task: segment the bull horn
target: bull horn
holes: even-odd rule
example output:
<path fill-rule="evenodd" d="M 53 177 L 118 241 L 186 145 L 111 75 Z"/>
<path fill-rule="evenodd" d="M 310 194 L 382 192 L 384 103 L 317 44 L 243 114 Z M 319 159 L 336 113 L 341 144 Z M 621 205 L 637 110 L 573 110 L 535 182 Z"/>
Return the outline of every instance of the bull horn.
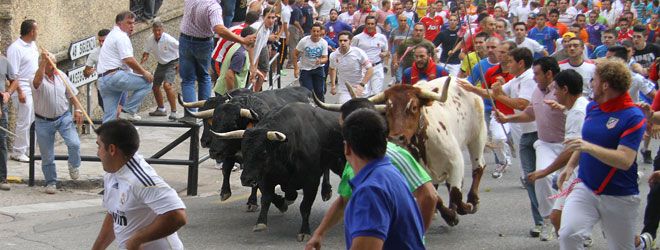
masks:
<path fill-rule="evenodd" d="M 377 106 L 376 104 L 374 108 L 375 110 L 376 111 L 380 113 L 386 113 L 386 105 L 382 104 L 378 104 Z"/>
<path fill-rule="evenodd" d="M 211 110 L 207 110 L 196 112 L 189 112 L 190 115 L 196 118 L 204 119 L 213 117 L 214 110 L 210 109 Z"/>
<path fill-rule="evenodd" d="M 349 84 L 346 80 L 345 85 L 346 87 L 349 93 L 349 94 L 353 100 L 354 99 L 358 97 L 357 96 L 354 89 L 353 88 L 351 84 Z"/>
<path fill-rule="evenodd" d="M 212 130 L 211 131 L 217 138 L 222 139 L 242 139 L 244 134 L 245 130 L 237 130 L 223 133 L 219 133 Z"/>
<path fill-rule="evenodd" d="M 179 104 L 186 108 L 199 108 L 203 107 L 206 101 L 205 100 L 193 102 L 184 102 L 182 97 L 181 94 L 178 94 L 178 100 Z"/>
<path fill-rule="evenodd" d="M 267 135 L 267 139 L 271 141 L 280 141 L 282 142 L 286 140 L 286 135 L 280 132 L 276 131 L 268 131 L 266 135 Z"/>
<path fill-rule="evenodd" d="M 385 100 L 385 96 L 384 92 L 382 92 L 368 98 L 368 100 L 374 103 L 383 103 Z"/>
<path fill-rule="evenodd" d="M 241 108 L 240 111 L 240 115 L 241 117 L 253 120 L 255 120 L 255 119 L 252 114 L 252 112 L 248 109 Z"/>
<path fill-rule="evenodd" d="M 430 91 L 426 90 L 422 90 L 419 97 L 424 98 L 433 99 L 439 102 L 443 103 L 447 100 L 448 92 L 449 84 L 450 86 L 451 77 L 448 77 L 443 87 L 442 94 L 440 94 Z"/>
<path fill-rule="evenodd" d="M 323 109 L 331 111 L 339 112 L 340 110 L 341 105 L 339 104 L 330 104 L 320 101 L 316 95 L 317 94 L 313 94 L 313 98 L 316 105 Z"/>

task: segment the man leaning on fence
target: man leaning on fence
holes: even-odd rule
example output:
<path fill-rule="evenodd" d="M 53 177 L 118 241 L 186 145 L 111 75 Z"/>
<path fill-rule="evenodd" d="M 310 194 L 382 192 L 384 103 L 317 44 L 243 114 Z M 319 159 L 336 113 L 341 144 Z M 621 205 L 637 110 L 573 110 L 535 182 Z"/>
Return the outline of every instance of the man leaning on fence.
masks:
<path fill-rule="evenodd" d="M 79 168 L 81 163 L 80 152 L 80 140 L 78 136 L 74 121 L 80 126 L 82 123 L 82 110 L 78 103 L 72 101 L 75 109 L 73 116 L 69 110 L 69 99 L 74 100 L 77 91 L 62 71 L 57 71 L 48 60 L 54 61 L 53 57 L 46 53 L 42 53 L 40 57 L 39 67 L 33 80 L 32 91 L 34 99 L 35 123 L 36 138 L 42 159 L 42 169 L 46 182 L 46 187 L 45 192 L 49 194 L 55 194 L 57 191 L 56 187 L 57 177 L 56 167 L 54 162 L 55 158 L 54 146 L 55 142 L 55 133 L 58 131 L 64 140 L 68 150 L 68 160 L 69 172 L 71 179 L 76 180 L 79 176 Z M 67 84 L 73 93 L 69 92 L 64 84 Z"/>
<path fill-rule="evenodd" d="M 116 24 L 106 38 L 105 42 L 100 52 L 97 66 L 99 90 L 100 90 L 104 104 L 104 109 L 103 122 L 115 119 L 118 105 L 123 92 L 132 90 L 132 94 L 123 107 L 119 117 L 123 119 L 134 120 L 142 119 L 136 114 L 145 96 L 150 92 L 153 79 L 152 74 L 141 66 L 134 57 L 132 44 L 129 37 L 133 31 L 135 24 L 135 15 L 128 11 L 123 11 L 118 14 L 115 20 Z"/>

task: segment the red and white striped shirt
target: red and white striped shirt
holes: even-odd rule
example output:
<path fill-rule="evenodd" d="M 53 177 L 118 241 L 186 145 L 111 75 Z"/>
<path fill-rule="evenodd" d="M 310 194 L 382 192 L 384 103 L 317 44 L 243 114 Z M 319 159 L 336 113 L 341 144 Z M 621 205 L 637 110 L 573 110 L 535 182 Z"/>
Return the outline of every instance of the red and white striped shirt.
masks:
<path fill-rule="evenodd" d="M 233 42 L 223 38 L 220 38 L 212 54 L 212 59 L 218 62 L 222 62 L 229 49 L 235 42 Z M 234 26 L 230 28 L 229 27 L 229 31 L 239 36 L 243 29 L 246 25 L 247 24 L 243 23 L 242 24 Z"/>

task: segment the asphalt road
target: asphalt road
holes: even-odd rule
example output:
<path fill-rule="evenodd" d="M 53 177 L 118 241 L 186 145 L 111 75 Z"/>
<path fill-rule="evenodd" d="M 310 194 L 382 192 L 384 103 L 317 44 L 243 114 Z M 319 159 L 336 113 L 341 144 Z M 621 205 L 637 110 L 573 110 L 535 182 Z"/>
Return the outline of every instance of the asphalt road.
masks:
<path fill-rule="evenodd" d="M 478 212 L 473 215 L 461 216 L 459 225 L 449 228 L 441 218 L 436 218 L 426 236 L 428 249 L 558 249 L 558 241 L 541 242 L 536 238 L 527 237 L 528 231 L 532 224 L 528 199 L 518 180 L 519 168 L 516 163 L 502 179 L 483 178 L 481 189 L 481 203 Z M 301 221 L 298 208 L 301 197 L 283 214 L 275 209 L 270 209 L 268 230 L 264 232 L 252 232 L 252 228 L 256 221 L 257 214 L 245 212 L 245 203 L 249 189 L 233 185 L 234 195 L 228 201 L 221 202 L 217 193 L 206 193 L 201 196 L 183 198 L 187 206 L 188 224 L 178 232 L 187 249 L 300 249 L 304 247 L 303 243 L 296 242 L 295 238 Z M 33 212 L 21 206 L 20 213 L 9 216 L 0 214 L 0 249 L 90 249 L 98 232 L 105 212 L 100 206 L 99 195 L 94 194 L 95 190 L 57 194 L 75 201 L 71 204 L 63 204 L 61 200 L 33 205 L 21 205 L 32 206 Z M 344 247 L 343 226 L 337 226 L 330 232 L 325 240 L 324 245 L 327 249 L 339 249 Z M 317 197 L 311 216 L 311 226 L 315 229 L 330 204 Z M 15 195 L 30 194 L 35 201 L 46 194 L 41 194 L 26 186 L 18 186 L 11 192 Z M 594 249 L 605 249 L 606 245 L 598 226 L 594 230 Z M 642 194 L 647 195 L 648 185 L 640 185 Z M 646 198 L 640 207 L 639 228 L 641 228 L 641 217 Z M 332 176 L 333 187 L 337 187 L 338 177 Z M 651 167 L 642 163 L 642 169 L 648 173 Z M 7 214 L 7 207 L 0 207 L 0 213 Z M 232 176 L 234 183 L 238 183 L 238 174 Z M 440 193 L 446 199 L 446 191 L 441 188 Z M 468 176 L 465 186 L 472 182 Z"/>
<path fill-rule="evenodd" d="M 249 189 L 240 186 L 238 172 L 232 175 L 232 189 L 234 196 L 221 203 L 218 194 L 221 172 L 212 168 L 213 162 L 206 162 L 200 169 L 200 195 L 196 197 L 185 197 L 186 169 L 157 165 L 156 170 L 181 194 L 187 207 L 188 224 L 178 232 L 187 249 L 302 249 L 305 244 L 295 241 L 301 220 L 298 207 L 303 195 L 283 214 L 273 207 L 270 211 L 268 230 L 263 232 L 251 232 L 259 214 L 245 212 L 245 204 Z M 96 195 L 100 189 L 82 190 L 66 190 L 54 195 L 44 195 L 40 188 L 16 184 L 10 192 L 0 192 L 0 249 L 89 249 L 95 240 L 105 213 L 100 204 L 101 195 Z M 450 228 L 438 215 L 426 235 L 427 248 L 432 249 L 559 249 L 558 241 L 542 242 L 527 235 L 533 224 L 527 196 L 519 181 L 520 171 L 518 159 L 514 159 L 514 164 L 502 178 L 496 180 L 489 177 L 493 167 L 492 154 L 486 153 L 488 167 L 481 185 L 481 203 L 477 214 L 460 217 L 460 224 Z M 323 246 L 327 249 L 345 249 L 343 226 L 339 225 L 329 232 Z M 641 170 L 646 173 L 640 184 L 642 203 L 639 208 L 638 229 L 641 229 L 642 216 L 648 190 L 647 177 L 652 169 L 650 165 L 641 164 Z M 310 219 L 312 229 L 317 227 L 324 213 L 328 208 L 331 202 L 323 202 L 317 196 Z M 594 244 L 593 249 L 606 249 L 606 243 L 597 224 L 593 234 Z M 471 182 L 469 165 L 466 169 L 465 192 Z M 283 78 L 283 87 L 293 81 L 290 70 L 288 76 Z M 334 175 L 331 179 L 335 192 L 339 178 Z M 442 188 L 438 191 L 446 202 L 447 198 L 446 190 Z M 164 140 L 178 135 L 161 133 Z M 332 103 L 336 98 L 329 95 L 325 99 Z M 185 148 L 172 153 L 185 155 Z M 650 148 L 657 149 L 659 144 L 655 141 Z M 146 143 L 145 147 L 154 146 Z"/>

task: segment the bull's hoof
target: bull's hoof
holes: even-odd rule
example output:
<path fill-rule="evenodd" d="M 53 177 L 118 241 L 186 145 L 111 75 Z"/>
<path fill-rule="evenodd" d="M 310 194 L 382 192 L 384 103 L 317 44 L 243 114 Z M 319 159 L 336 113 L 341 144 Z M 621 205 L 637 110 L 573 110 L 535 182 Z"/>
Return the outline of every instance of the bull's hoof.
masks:
<path fill-rule="evenodd" d="M 478 210 L 478 204 L 467 203 L 470 204 L 472 207 L 472 209 L 467 213 L 471 214 L 475 214 Z"/>
<path fill-rule="evenodd" d="M 262 223 L 260 223 L 256 224 L 253 228 L 253 232 L 261 232 L 266 230 L 267 229 L 267 225 Z"/>
<path fill-rule="evenodd" d="M 246 208 L 246 212 L 257 212 L 259 209 L 259 205 L 249 204 L 248 204 Z"/>
<path fill-rule="evenodd" d="M 222 201 L 224 201 L 231 197 L 232 193 L 230 191 L 228 192 L 224 192 L 224 191 L 220 193 L 221 202 Z"/>
<path fill-rule="evenodd" d="M 441 216 L 449 226 L 455 226 L 459 223 L 459 219 L 455 211 L 453 211 L 449 214 L 445 214 L 441 213 Z"/>
<path fill-rule="evenodd" d="M 323 201 L 327 201 L 331 199 L 332 197 L 332 192 L 327 192 L 329 193 L 322 194 L 322 199 Z"/>
<path fill-rule="evenodd" d="M 285 202 L 287 206 L 292 204 L 296 201 L 294 200 L 285 200 Z"/>
<path fill-rule="evenodd" d="M 311 235 L 309 234 L 301 233 L 297 235 L 297 241 L 300 242 L 304 242 L 308 241 L 311 237 Z"/>
<path fill-rule="evenodd" d="M 278 209 L 281 213 L 285 213 L 288 209 L 288 205 L 289 205 L 287 201 L 284 201 L 284 202 L 277 204 L 278 203 L 273 203 Z"/>
<path fill-rule="evenodd" d="M 458 207 L 457 212 L 460 215 L 465 215 L 469 213 L 473 210 L 473 205 L 468 203 L 467 203 Z"/>

